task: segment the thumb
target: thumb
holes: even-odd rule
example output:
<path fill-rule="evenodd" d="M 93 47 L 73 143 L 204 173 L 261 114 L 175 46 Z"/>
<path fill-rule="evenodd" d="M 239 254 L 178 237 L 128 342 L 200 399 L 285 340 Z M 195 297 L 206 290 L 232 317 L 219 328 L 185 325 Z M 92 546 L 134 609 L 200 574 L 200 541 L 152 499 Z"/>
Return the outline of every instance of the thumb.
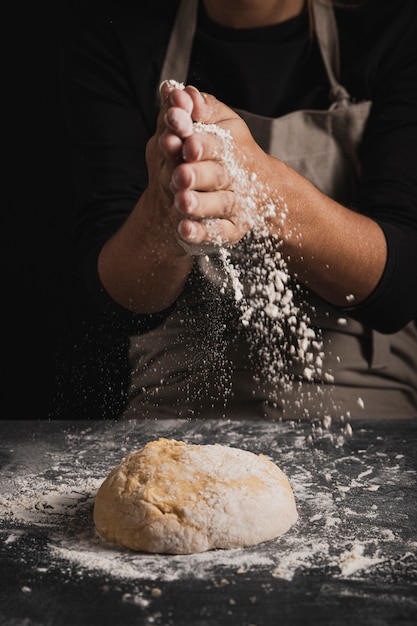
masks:
<path fill-rule="evenodd" d="M 185 89 L 191 98 L 193 102 L 192 118 L 194 122 L 199 122 L 207 124 L 216 124 L 218 125 L 225 121 L 240 117 L 233 110 L 212 95 L 204 92 L 200 92 L 198 89 L 191 85 L 188 85 Z"/>

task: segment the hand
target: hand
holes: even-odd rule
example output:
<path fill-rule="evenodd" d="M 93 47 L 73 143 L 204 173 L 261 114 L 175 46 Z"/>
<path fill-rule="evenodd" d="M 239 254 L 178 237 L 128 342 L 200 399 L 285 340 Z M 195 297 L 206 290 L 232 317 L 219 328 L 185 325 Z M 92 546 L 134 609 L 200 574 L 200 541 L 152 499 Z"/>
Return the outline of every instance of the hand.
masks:
<path fill-rule="evenodd" d="M 184 254 L 184 250 L 178 246 L 178 226 L 181 216 L 174 209 L 174 195 L 171 188 L 171 182 L 174 169 L 183 159 L 182 152 L 184 139 L 193 132 L 193 123 L 190 116 L 192 105 L 190 98 L 171 81 L 165 81 L 161 86 L 160 90 L 162 103 L 157 122 L 157 128 L 155 133 L 148 142 L 146 148 L 146 159 L 149 177 L 149 185 L 140 202 L 142 219 L 150 225 L 145 230 L 155 250 L 164 254 L 170 250 L 174 254 Z M 166 120 L 170 120 L 169 126 Z"/>
<path fill-rule="evenodd" d="M 326 196 L 305 178 L 283 162 L 267 154 L 257 145 L 245 123 L 235 112 L 211 95 L 203 94 L 191 86 L 181 89 L 169 83 L 162 87 L 162 105 L 155 134 L 148 142 L 146 153 L 150 183 L 124 224 L 103 247 L 99 259 L 99 275 L 109 294 L 122 306 L 142 313 L 159 312 L 174 302 L 181 292 L 193 265 L 193 255 L 208 252 L 213 245 L 234 245 L 250 231 L 279 239 L 280 253 L 286 258 L 289 272 L 331 304 L 345 307 L 347 295 L 353 295 L 357 304 L 371 293 L 379 281 L 386 263 L 386 241 L 381 227 L 368 217 L 345 207 Z"/>
<path fill-rule="evenodd" d="M 203 94 L 190 85 L 181 92 L 174 91 L 172 95 L 173 109 L 168 108 L 165 118 L 168 130 L 181 138 L 182 163 L 178 162 L 173 171 L 171 182 L 175 206 L 181 217 L 178 226 L 178 232 L 184 247 L 191 253 L 196 250 L 204 252 L 212 243 L 230 245 L 237 243 L 250 229 L 262 237 L 272 237 L 279 242 L 281 254 L 287 259 L 289 272 L 327 301 L 337 306 L 346 306 L 347 296 L 358 303 L 370 294 L 380 279 L 386 260 L 386 244 L 384 235 L 379 225 L 369 218 L 343 206 L 324 194 L 306 179 L 282 161 L 267 154 L 257 145 L 244 121 L 232 110 L 211 95 Z M 176 115 L 178 106 L 184 110 L 180 124 Z M 190 116 L 194 124 L 194 132 L 190 133 Z M 177 144 L 177 157 L 181 147 Z M 231 140 L 224 140 L 225 133 Z"/>
<path fill-rule="evenodd" d="M 167 128 L 160 138 L 160 144 L 166 159 L 176 165 L 172 174 L 170 188 L 174 194 L 174 204 L 181 218 L 178 224 L 178 234 L 183 246 L 192 254 L 204 253 L 214 245 L 234 245 L 264 217 L 265 204 L 271 208 L 271 201 L 265 180 L 270 169 L 270 159 L 255 142 L 245 123 L 234 111 L 211 96 L 201 93 L 190 86 L 182 90 L 174 88 L 168 97 L 169 105 L 164 117 Z"/>

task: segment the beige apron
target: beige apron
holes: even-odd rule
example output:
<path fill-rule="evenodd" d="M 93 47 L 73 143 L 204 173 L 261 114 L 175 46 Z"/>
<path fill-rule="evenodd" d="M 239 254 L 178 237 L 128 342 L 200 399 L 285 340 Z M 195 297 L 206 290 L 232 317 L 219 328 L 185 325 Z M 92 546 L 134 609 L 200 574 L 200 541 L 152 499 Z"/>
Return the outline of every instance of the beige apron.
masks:
<path fill-rule="evenodd" d="M 303 298 L 308 295 L 311 323 L 320 333 L 324 355 L 324 373 L 331 373 L 333 380 L 325 375 L 311 379 L 303 375 L 303 364 L 290 362 L 284 366 L 285 376 L 268 381 L 263 375 L 239 318 L 233 298 L 219 290 L 218 285 L 206 277 L 211 273 L 198 263 L 174 311 L 162 325 L 144 335 L 132 337 L 130 346 L 131 384 L 125 417 L 224 417 L 320 418 L 327 414 L 335 418 L 396 418 L 417 417 L 417 332 L 414 323 L 394 335 L 382 335 L 347 317 L 312 293 L 303 289 Z M 339 67 L 338 35 L 333 10 L 330 6 L 315 1 L 313 7 L 316 34 L 330 85 L 331 105 L 327 111 L 308 110 L 297 111 L 276 119 L 263 117 L 239 110 L 256 140 L 265 151 L 289 164 L 326 194 L 342 203 L 348 203 L 354 196 L 360 168 L 357 152 L 371 106 L 370 102 L 352 103 L 346 90 L 338 83 Z M 172 79 L 186 83 L 197 18 L 198 0 L 182 0 L 173 29 L 160 79 Z M 272 333 L 271 344 L 265 348 L 273 353 L 278 342 Z M 209 259 L 213 269 L 217 259 Z"/>

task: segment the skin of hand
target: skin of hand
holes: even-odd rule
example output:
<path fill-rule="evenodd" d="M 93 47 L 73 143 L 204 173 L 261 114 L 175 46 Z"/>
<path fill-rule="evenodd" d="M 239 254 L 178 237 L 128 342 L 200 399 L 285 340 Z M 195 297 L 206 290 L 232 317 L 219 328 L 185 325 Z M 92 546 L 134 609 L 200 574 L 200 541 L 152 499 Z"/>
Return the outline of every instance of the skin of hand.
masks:
<path fill-rule="evenodd" d="M 203 253 L 214 243 L 230 246 L 236 244 L 251 228 L 255 215 L 249 214 L 245 202 L 245 191 L 252 187 L 254 174 L 258 168 L 263 174 L 257 185 L 265 188 L 262 179 L 266 181 L 273 172 L 270 167 L 273 163 L 253 139 L 244 121 L 234 112 L 206 94 L 202 94 L 192 87 L 187 87 L 181 93 L 183 98 L 189 95 L 191 103 L 186 106 L 192 113 L 193 120 L 226 131 L 233 141 L 233 169 L 225 160 L 226 147 L 224 135 L 211 131 L 193 132 L 184 138 L 182 149 L 182 160 L 174 169 L 170 187 L 174 194 L 174 205 L 183 218 L 178 224 L 178 233 L 185 247 L 193 254 Z M 175 130 L 170 117 L 179 117 L 175 109 L 170 109 L 167 114 L 167 122 L 170 128 Z M 269 196 L 273 197 L 273 190 L 269 190 Z M 211 123 L 209 119 L 215 119 L 216 123 Z M 160 145 L 165 145 L 163 138 Z M 259 169 L 257 163 L 261 164 Z"/>
<path fill-rule="evenodd" d="M 386 261 L 386 243 L 382 228 L 371 219 L 341 205 L 325 195 L 306 179 L 280 160 L 265 153 L 255 142 L 246 124 L 235 112 L 211 95 L 199 93 L 194 87 L 186 87 L 185 91 L 193 102 L 187 106 L 194 121 L 215 125 L 231 133 L 235 148 L 235 158 L 249 178 L 254 176 L 257 186 L 268 193 L 269 203 L 278 207 L 274 214 L 266 218 L 269 234 L 280 242 L 280 250 L 286 259 L 290 272 L 324 299 L 336 306 L 347 306 L 364 300 L 375 288 L 383 272 Z M 241 198 L 222 160 L 222 140 L 216 134 L 200 132 L 185 137 L 182 149 L 183 161 L 174 169 L 171 186 L 175 194 L 174 201 L 176 208 L 185 216 L 178 226 L 179 235 L 190 250 L 201 250 L 212 242 L 212 222 L 216 220 L 216 240 L 232 246 L 243 237 L 249 226 Z M 283 217 L 283 198 L 285 202 L 285 217 Z"/>
<path fill-rule="evenodd" d="M 179 90 L 169 83 L 161 88 L 162 104 L 155 135 L 148 142 L 146 156 L 149 173 L 149 185 L 125 223 L 103 248 L 99 258 L 99 274 L 104 286 L 112 297 L 125 308 L 142 313 L 159 312 L 174 302 L 181 292 L 193 264 L 193 254 L 210 250 L 213 244 L 213 221 L 216 240 L 232 246 L 245 235 L 250 226 L 232 176 L 222 159 L 222 139 L 212 132 L 193 132 L 193 122 L 217 126 L 231 134 L 234 147 L 234 157 L 248 177 L 255 177 L 257 184 L 268 192 L 270 202 L 282 208 L 282 197 L 286 205 L 285 220 L 280 209 L 267 220 L 270 236 L 277 238 L 291 273 L 330 303 L 339 306 L 354 302 L 359 302 L 372 292 L 381 276 L 386 262 L 386 242 L 381 229 L 373 220 L 344 207 L 324 195 L 307 180 L 281 161 L 267 154 L 257 145 L 243 120 L 232 110 L 211 95 L 201 93 L 191 86 Z"/>

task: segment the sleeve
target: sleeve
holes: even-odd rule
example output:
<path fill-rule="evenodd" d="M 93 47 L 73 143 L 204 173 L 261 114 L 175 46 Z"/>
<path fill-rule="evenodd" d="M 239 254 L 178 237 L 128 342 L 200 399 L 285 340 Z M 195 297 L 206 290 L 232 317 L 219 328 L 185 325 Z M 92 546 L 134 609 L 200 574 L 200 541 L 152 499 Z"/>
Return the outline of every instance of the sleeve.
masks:
<path fill-rule="evenodd" d="M 121 323 L 131 333 L 145 331 L 160 323 L 169 311 L 156 315 L 142 315 L 131 313 L 115 303 L 100 284 L 97 268 L 97 260 L 101 247 L 124 222 L 147 185 L 147 171 L 145 159 L 146 143 L 155 130 L 157 112 L 156 101 L 147 96 L 144 100 L 140 91 L 140 84 L 145 84 L 148 93 L 156 93 L 157 75 L 154 67 L 144 55 L 135 54 L 135 59 L 139 59 L 138 66 L 132 69 L 129 29 L 119 20 L 112 2 L 89 2 L 72 11 L 62 54 L 62 77 L 64 105 L 67 119 L 68 135 L 73 157 L 73 166 L 75 222 L 75 244 L 77 260 L 81 276 L 96 307 L 106 315 Z M 140 31 L 146 28 L 137 17 Z M 152 92 L 152 81 L 156 91 Z"/>
<path fill-rule="evenodd" d="M 372 108 L 363 143 L 361 156 L 362 172 L 357 205 L 360 210 L 378 222 L 385 235 L 388 253 L 386 267 L 378 285 L 372 294 L 362 304 L 345 310 L 351 317 L 384 333 L 396 332 L 417 318 L 417 46 L 417 9 L 415 3 L 408 3 L 403 11 L 401 26 L 393 24 L 392 46 L 385 46 L 385 51 L 374 71 L 373 81 Z M 386 37 L 390 30 L 381 36 Z"/>

